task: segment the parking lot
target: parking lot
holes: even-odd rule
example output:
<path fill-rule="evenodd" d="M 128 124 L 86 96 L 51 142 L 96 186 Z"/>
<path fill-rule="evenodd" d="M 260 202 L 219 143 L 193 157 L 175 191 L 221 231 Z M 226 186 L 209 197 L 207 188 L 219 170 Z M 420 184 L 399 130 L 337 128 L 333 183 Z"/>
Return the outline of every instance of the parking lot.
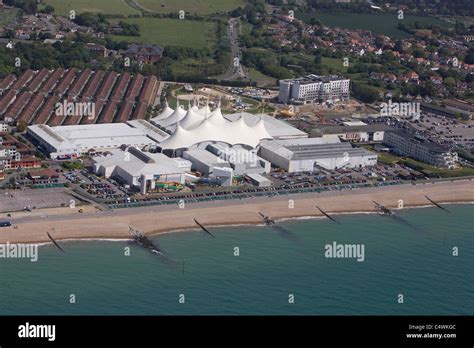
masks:
<path fill-rule="evenodd" d="M 210 188 L 206 190 L 197 190 L 190 192 L 170 193 L 157 196 L 134 197 L 128 200 L 123 198 L 106 200 L 106 204 L 113 208 L 169 204 L 175 204 L 181 200 L 188 202 L 196 202 L 233 199 L 240 199 L 252 197 L 270 197 L 302 192 L 315 192 L 331 190 L 351 189 L 359 187 L 371 187 L 402 184 L 401 175 L 406 179 L 413 179 L 412 171 L 397 165 L 393 166 L 379 164 L 373 167 L 368 168 L 327 170 L 320 168 L 312 172 L 289 173 L 276 170 L 266 176 L 272 181 L 273 185 L 269 187 L 257 187 L 246 184 L 230 188 L 218 187 L 214 189 Z"/>
<path fill-rule="evenodd" d="M 127 189 L 112 179 L 103 179 L 98 177 L 84 169 L 80 170 L 72 170 L 64 171 L 62 174 L 66 180 L 73 184 L 79 185 L 82 190 L 83 190 L 96 199 L 99 200 L 116 199 L 123 198 L 127 195 L 128 191 Z"/>
<path fill-rule="evenodd" d="M 454 119 L 427 113 L 423 113 L 418 122 L 411 122 L 412 126 L 423 135 L 428 135 L 432 139 L 440 143 L 441 144 L 456 148 L 460 148 L 465 149 L 474 147 L 474 128 L 471 124 L 467 124 Z"/>
<path fill-rule="evenodd" d="M 42 208 L 48 208 L 64 206 L 69 206 L 69 203 L 72 198 L 65 190 L 64 188 L 55 188 L 33 189 L 26 188 L 23 190 L 10 190 L 1 192 L 2 195 L 0 201 L 0 212 L 8 212 L 25 210 L 25 208 L 32 210 Z"/>
<path fill-rule="evenodd" d="M 400 179 L 400 173 L 405 170 L 405 169 L 400 166 L 394 166 L 379 164 L 375 165 L 377 166 L 351 169 L 345 168 L 334 170 L 327 170 L 320 168 L 312 172 L 287 173 L 275 171 L 268 176 L 275 186 L 280 187 L 290 186 L 307 183 L 311 185 L 332 184 L 351 184 L 373 182 L 382 182 Z"/>

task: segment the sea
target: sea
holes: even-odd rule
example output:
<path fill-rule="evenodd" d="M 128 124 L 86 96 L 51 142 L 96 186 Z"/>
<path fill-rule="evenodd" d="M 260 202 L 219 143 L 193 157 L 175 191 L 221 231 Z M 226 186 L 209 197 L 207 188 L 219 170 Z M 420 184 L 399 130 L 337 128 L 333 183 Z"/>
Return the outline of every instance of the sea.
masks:
<path fill-rule="evenodd" d="M 122 240 L 112 241 L 61 241 L 64 254 L 52 244 L 40 245 L 37 263 L 26 259 L 0 259 L 0 315 L 474 315 L 474 204 L 444 205 L 448 212 L 432 207 L 397 210 L 393 217 L 376 214 L 352 214 L 332 215 L 337 223 L 325 218 L 307 218 L 279 221 L 277 229 L 267 226 L 243 226 L 208 227 L 215 238 L 199 230 L 177 232 L 152 237 L 166 255 L 162 257 Z M 364 251 L 362 259 L 349 252 L 328 254 L 330 246 L 353 245 Z"/>

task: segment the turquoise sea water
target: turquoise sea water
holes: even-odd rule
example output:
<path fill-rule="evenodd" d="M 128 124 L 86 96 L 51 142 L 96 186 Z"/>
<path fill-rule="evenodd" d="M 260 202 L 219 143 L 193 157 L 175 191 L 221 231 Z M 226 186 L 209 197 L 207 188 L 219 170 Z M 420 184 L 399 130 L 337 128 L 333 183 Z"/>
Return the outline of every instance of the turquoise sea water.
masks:
<path fill-rule="evenodd" d="M 434 208 L 409 209 L 398 212 L 399 219 L 370 214 L 334 216 L 342 224 L 336 224 L 325 219 L 297 220 L 282 222 L 283 226 L 294 234 L 296 240 L 285 238 L 278 232 L 266 226 L 241 226 L 209 229 L 216 235 L 215 239 L 198 231 L 168 234 L 153 238 L 176 264 L 163 263 L 157 256 L 131 245 L 131 256 L 124 256 L 125 242 L 94 241 L 62 242 L 65 254 L 50 245 L 40 247 L 38 263 L 22 259 L 0 259 L 0 315 L 43 315 L 54 314 L 129 315 L 270 314 L 288 315 L 303 314 L 336 315 L 340 314 L 369 315 L 443 315 L 474 314 L 474 205 L 447 205 L 450 213 Z M 333 242 L 363 244 L 365 248 L 365 261 L 325 258 L 324 246 Z M 452 256 L 452 247 L 459 247 L 459 256 Z M 403 305 L 396 302 L 400 293 L 405 297 Z M 69 304 L 70 294 L 75 294 L 76 304 Z M 180 293 L 185 295 L 185 304 L 178 302 Z M 234 247 L 239 247 L 240 256 L 234 256 Z M 293 294 L 295 303 L 288 303 L 289 294 Z"/>

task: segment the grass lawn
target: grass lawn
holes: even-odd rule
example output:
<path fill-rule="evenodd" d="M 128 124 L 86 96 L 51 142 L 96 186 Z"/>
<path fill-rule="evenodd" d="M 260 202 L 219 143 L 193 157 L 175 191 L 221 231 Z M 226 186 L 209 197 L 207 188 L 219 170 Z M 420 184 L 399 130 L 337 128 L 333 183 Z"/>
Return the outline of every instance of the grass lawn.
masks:
<path fill-rule="evenodd" d="M 137 0 L 141 7 L 154 12 L 165 13 L 178 12 L 183 9 L 187 13 L 205 15 L 220 12 L 228 12 L 239 7 L 244 7 L 246 2 L 245 0 Z"/>
<path fill-rule="evenodd" d="M 75 10 L 77 13 L 86 12 L 90 12 L 108 14 L 130 15 L 141 13 L 131 7 L 123 0 L 44 0 L 42 4 L 54 6 L 54 14 L 61 15 L 68 15 L 71 10 Z"/>
<path fill-rule="evenodd" d="M 343 65 L 344 62 L 343 59 L 335 58 L 322 57 L 321 60 L 322 65 L 328 67 L 328 68 L 332 68 L 338 72 L 342 73 L 346 73 L 348 68 Z M 349 67 L 352 63 L 349 59 Z"/>
<path fill-rule="evenodd" d="M 256 82 L 258 86 L 266 87 L 269 86 L 276 86 L 277 80 L 278 79 L 265 75 L 257 70 L 252 68 L 253 69 L 248 69 L 248 72 L 251 79 Z"/>
<path fill-rule="evenodd" d="M 275 110 L 274 108 L 266 104 L 263 106 L 261 102 L 249 97 L 241 97 L 242 102 L 252 105 L 252 108 L 247 109 L 246 112 L 254 114 L 265 113 L 270 114 L 274 112 Z"/>
<path fill-rule="evenodd" d="M 207 47 L 212 50 L 215 46 L 217 38 L 217 25 L 215 22 L 183 20 L 175 19 L 142 17 L 144 18 L 134 18 L 120 19 L 125 22 L 133 24 L 137 24 L 140 28 L 140 32 L 141 36 L 137 37 L 133 36 L 125 36 L 113 35 L 114 40 L 140 43 L 153 44 L 163 46 L 169 45 L 196 48 L 200 48 Z M 119 22 L 118 19 L 113 21 Z"/>
<path fill-rule="evenodd" d="M 400 157 L 394 156 L 388 153 L 384 152 L 379 152 L 378 155 L 378 162 L 385 164 L 392 164 L 400 161 L 401 159 Z"/>
<path fill-rule="evenodd" d="M 169 85 L 167 88 L 167 94 L 166 98 L 168 102 L 169 107 L 173 109 L 176 109 L 177 105 L 177 99 L 172 95 L 174 94 L 179 96 L 179 95 L 184 93 L 184 90 L 182 86 L 176 85 Z M 187 104 L 183 102 L 185 101 L 180 100 L 180 104 L 183 105 L 187 106 Z"/>
<path fill-rule="evenodd" d="M 273 107 L 266 105 L 265 108 L 262 108 L 262 107 L 246 110 L 246 112 L 253 114 L 261 114 L 262 112 L 265 114 L 271 115 L 273 114 L 275 110 Z"/>
<path fill-rule="evenodd" d="M 399 20 L 396 14 L 369 14 L 347 13 L 297 13 L 295 17 L 308 21 L 313 17 L 319 20 L 324 24 L 333 27 L 339 27 L 349 29 L 359 29 L 370 30 L 375 34 L 381 34 L 390 36 L 394 38 L 401 38 L 409 36 L 409 34 L 399 30 L 397 26 L 399 22 L 407 24 L 417 21 L 424 24 L 428 23 L 437 25 L 441 27 L 447 27 L 451 26 L 447 22 L 431 17 L 413 16 L 405 15 L 403 20 Z"/>
<path fill-rule="evenodd" d="M 466 167 L 462 167 L 452 170 L 440 168 L 435 167 L 425 163 L 417 161 L 411 158 L 405 158 L 407 159 L 402 159 L 401 163 L 402 163 L 417 170 L 421 170 L 439 175 L 442 177 L 453 177 L 466 176 L 470 176 L 474 175 L 474 168 Z"/>
<path fill-rule="evenodd" d="M 214 60 L 210 59 L 197 60 L 195 59 L 185 59 L 187 60 L 173 62 L 172 67 L 173 73 L 177 76 L 189 76 L 208 77 L 200 75 L 200 71 L 207 66 L 214 64 Z"/>

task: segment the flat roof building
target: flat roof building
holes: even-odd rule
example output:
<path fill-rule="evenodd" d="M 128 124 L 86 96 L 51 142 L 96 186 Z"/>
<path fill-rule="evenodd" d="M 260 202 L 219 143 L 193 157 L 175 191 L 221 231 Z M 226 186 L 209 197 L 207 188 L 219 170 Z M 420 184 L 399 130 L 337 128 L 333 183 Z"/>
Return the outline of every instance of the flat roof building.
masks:
<path fill-rule="evenodd" d="M 133 127 L 140 130 L 150 138 L 155 141 L 158 142 L 164 141 L 165 139 L 169 137 L 169 134 L 163 131 L 149 122 L 145 120 L 139 119 L 141 120 L 133 120 L 127 121 L 127 124 Z"/>
<path fill-rule="evenodd" d="M 397 130 L 386 132 L 383 143 L 389 146 L 396 153 L 403 156 L 408 156 L 420 161 L 430 164 L 437 167 L 452 169 L 457 167 L 458 156 L 457 153 L 452 151 L 448 148 L 437 143 L 431 142 L 426 139 L 411 132 Z"/>
<path fill-rule="evenodd" d="M 312 135 L 317 136 L 336 135 L 342 140 L 354 142 L 382 142 L 384 137 L 385 131 L 392 129 L 394 129 L 385 124 L 379 124 L 347 125 L 323 126 L 317 128 L 312 131 Z"/>
<path fill-rule="evenodd" d="M 231 147 L 221 143 L 214 144 L 210 144 L 205 148 L 209 151 L 223 159 L 229 162 L 233 169 L 235 175 L 241 175 L 253 173 L 259 174 L 268 173 L 271 171 L 271 163 L 268 161 L 258 156 L 256 152 L 248 150 L 240 146 L 235 146 Z"/>
<path fill-rule="evenodd" d="M 249 178 L 253 185 L 260 187 L 268 187 L 272 185 L 272 182 L 268 179 L 259 174 L 253 173 L 249 174 L 246 176 Z"/>
<path fill-rule="evenodd" d="M 377 154 L 362 148 L 354 147 L 349 143 L 345 142 L 341 143 L 337 136 L 327 137 L 302 139 L 282 140 L 278 141 L 272 140 L 262 142 L 259 152 L 260 156 L 271 162 L 275 166 L 282 168 L 289 172 L 313 171 L 316 165 L 328 170 L 332 170 L 346 167 L 351 168 L 370 166 L 377 164 Z"/>
<path fill-rule="evenodd" d="M 278 100 L 282 103 L 288 104 L 291 103 L 304 104 L 314 102 L 325 102 L 330 101 L 345 100 L 349 98 L 350 92 L 349 85 L 351 80 L 336 76 L 329 76 L 307 75 L 307 76 L 295 79 L 280 80 Z"/>
<path fill-rule="evenodd" d="M 112 123 L 108 124 L 80 125 L 51 127 L 46 125 L 33 125 L 28 127 L 28 134 L 52 159 L 72 157 L 77 157 L 87 153 L 92 150 L 95 152 L 101 152 L 119 147 L 123 145 L 142 147 L 149 145 L 156 145 L 156 142 L 147 136 L 145 132 L 128 124 L 122 123 Z"/>
<path fill-rule="evenodd" d="M 229 162 L 222 158 L 217 156 L 209 151 L 201 149 L 196 149 L 192 150 L 188 150 L 183 152 L 183 158 L 189 160 L 192 164 L 192 169 L 198 171 L 203 175 L 208 176 L 213 173 L 216 167 L 223 168 L 230 168 L 231 166 Z"/>
<path fill-rule="evenodd" d="M 191 170 L 191 162 L 187 161 L 182 158 L 170 158 L 160 153 L 154 153 L 144 152 L 137 148 L 132 147 L 110 150 L 108 155 L 94 157 L 94 170 L 96 174 L 106 177 L 106 178 L 113 177 L 126 184 L 140 188 L 140 191 L 144 194 L 150 190 L 154 190 L 157 183 L 174 183 L 185 184 L 185 174 Z"/>

